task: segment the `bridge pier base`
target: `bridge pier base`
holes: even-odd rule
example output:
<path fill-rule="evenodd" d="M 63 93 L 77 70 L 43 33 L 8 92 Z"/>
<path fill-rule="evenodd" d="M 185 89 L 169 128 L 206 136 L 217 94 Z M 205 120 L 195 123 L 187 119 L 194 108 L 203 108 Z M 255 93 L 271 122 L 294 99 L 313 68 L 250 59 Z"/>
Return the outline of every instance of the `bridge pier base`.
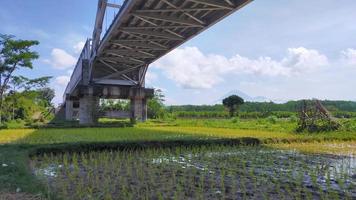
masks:
<path fill-rule="evenodd" d="M 136 98 L 131 98 L 131 121 L 141 121 L 143 122 L 147 120 L 147 102 L 146 98 L 138 97 L 134 97 Z"/>
<path fill-rule="evenodd" d="M 92 125 L 96 123 L 97 123 L 98 117 L 99 98 L 93 95 L 85 95 L 81 97 L 80 98 L 79 103 L 80 107 L 79 112 L 79 124 L 84 125 Z"/>
<path fill-rule="evenodd" d="M 65 120 L 69 121 L 73 120 L 73 101 L 69 99 L 66 99 L 65 106 Z"/>
<path fill-rule="evenodd" d="M 84 125 L 95 125 L 98 121 L 99 117 L 118 118 L 129 118 L 133 121 L 147 121 L 147 100 L 154 96 L 154 90 L 141 87 L 130 87 L 118 85 L 96 85 L 82 86 L 70 96 L 69 94 L 65 99 L 66 104 L 65 111 L 66 120 L 70 121 L 73 120 L 79 120 L 79 124 Z M 130 110 L 121 112 L 100 112 L 99 107 L 100 99 L 125 99 L 130 100 Z"/>

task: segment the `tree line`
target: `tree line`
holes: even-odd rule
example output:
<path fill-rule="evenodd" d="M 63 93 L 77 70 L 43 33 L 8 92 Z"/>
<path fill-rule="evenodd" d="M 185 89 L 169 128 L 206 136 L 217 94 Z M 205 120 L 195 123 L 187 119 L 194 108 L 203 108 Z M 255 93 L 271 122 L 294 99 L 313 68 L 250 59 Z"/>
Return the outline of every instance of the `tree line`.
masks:
<path fill-rule="evenodd" d="M 229 111 L 228 104 L 224 105 L 223 104 L 209 105 L 180 105 L 166 106 L 164 105 L 165 97 L 161 90 L 157 89 L 155 92 L 154 98 L 148 101 L 148 117 L 152 119 L 163 118 L 228 118 L 232 116 L 231 111 L 234 112 L 238 111 L 239 117 L 243 119 L 249 119 L 266 118 L 272 116 L 279 118 L 290 118 L 296 117 L 301 104 L 303 100 L 295 101 L 291 101 L 279 104 L 272 102 L 244 102 L 243 99 L 236 98 L 236 102 L 240 104 L 235 108 Z M 356 102 L 350 101 L 337 101 L 325 100 L 321 103 L 332 113 L 334 117 L 341 118 L 356 118 Z M 108 100 L 100 107 L 105 110 L 129 110 L 129 101 L 116 101 Z M 233 100 L 231 105 L 234 105 Z"/>
<path fill-rule="evenodd" d="M 289 101 L 285 103 L 263 102 L 246 102 L 240 106 L 240 112 L 274 112 L 279 111 L 290 112 L 294 112 L 298 111 L 300 104 L 301 106 L 302 99 L 297 101 Z M 226 108 L 221 104 L 217 104 L 215 105 L 182 105 L 168 106 L 167 109 L 170 112 L 184 112 L 182 111 L 189 112 L 224 112 Z M 337 112 L 341 111 L 346 112 L 356 112 L 356 102 L 352 101 L 340 101 L 324 100 L 320 102 L 330 111 L 333 112 Z"/>

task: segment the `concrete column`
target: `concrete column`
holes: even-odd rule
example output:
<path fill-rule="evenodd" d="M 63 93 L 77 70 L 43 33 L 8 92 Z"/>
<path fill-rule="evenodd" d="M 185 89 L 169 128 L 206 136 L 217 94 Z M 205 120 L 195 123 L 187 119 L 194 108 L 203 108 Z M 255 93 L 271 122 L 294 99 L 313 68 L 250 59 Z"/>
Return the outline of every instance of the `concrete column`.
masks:
<path fill-rule="evenodd" d="M 147 102 L 145 98 L 140 97 L 136 97 L 131 99 L 131 121 L 146 121 L 147 119 Z"/>
<path fill-rule="evenodd" d="M 65 120 L 69 121 L 73 120 L 73 101 L 68 99 L 66 99 L 65 106 Z"/>
<path fill-rule="evenodd" d="M 83 125 L 91 125 L 97 123 L 98 118 L 98 114 L 99 98 L 92 95 L 84 95 L 84 96 L 80 98 L 79 113 L 79 123 Z"/>
<path fill-rule="evenodd" d="M 82 84 L 85 85 L 89 85 L 90 79 L 90 67 L 89 60 L 85 59 L 83 60 L 82 61 Z"/>
<path fill-rule="evenodd" d="M 142 109 L 143 107 L 142 112 L 142 121 L 147 121 L 147 100 L 145 97 L 142 101 Z"/>

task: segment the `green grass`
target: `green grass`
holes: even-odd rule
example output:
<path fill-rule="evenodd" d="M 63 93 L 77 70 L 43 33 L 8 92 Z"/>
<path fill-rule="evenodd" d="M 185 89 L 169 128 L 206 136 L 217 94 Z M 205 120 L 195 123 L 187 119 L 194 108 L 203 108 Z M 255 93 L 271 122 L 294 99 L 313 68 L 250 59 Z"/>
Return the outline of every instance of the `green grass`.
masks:
<path fill-rule="evenodd" d="M 140 125 L 143 126 L 151 126 L 155 127 L 160 126 L 168 126 L 199 127 L 222 128 L 236 129 L 245 130 L 259 130 L 264 131 L 283 132 L 294 133 L 296 129 L 297 125 L 296 118 L 285 118 L 267 117 L 269 118 L 253 119 L 241 119 L 237 118 L 229 119 L 215 119 L 211 118 L 203 119 L 196 118 L 188 119 L 164 120 L 165 121 L 153 120 Z M 356 118 L 349 119 L 338 119 L 342 126 L 339 132 L 356 132 Z"/>
<path fill-rule="evenodd" d="M 218 128 L 229 128 L 233 129 L 252 130 L 274 131 L 277 132 L 292 132 L 295 128 L 296 123 L 291 121 L 287 119 L 276 119 L 279 121 L 275 122 L 272 122 L 267 119 L 246 120 L 242 119 L 235 120 L 233 119 L 218 119 L 220 120 L 212 119 L 198 119 L 194 120 L 194 119 L 189 120 L 183 119 L 179 119 L 175 122 L 180 126 L 188 126 L 193 127 L 191 126 Z"/>
<path fill-rule="evenodd" d="M 287 119 L 277 119 L 278 121 L 274 123 L 266 119 L 257 119 L 253 120 L 239 119 L 177 119 L 175 120 L 167 121 L 163 121 L 159 123 L 159 121 L 151 121 L 141 125 L 142 126 L 150 126 L 157 127 L 157 125 L 166 126 L 172 126 L 195 127 L 199 127 L 222 128 L 237 129 L 248 130 L 261 130 L 265 131 L 286 132 L 292 132 L 295 128 L 296 124 L 297 123 Z"/>
<path fill-rule="evenodd" d="M 325 151 L 331 146 L 327 146 L 328 143 L 349 144 L 341 151 L 355 151 L 356 131 L 353 130 L 354 122 L 349 122 L 348 129 L 329 133 L 307 134 L 297 134 L 293 132 L 293 127 L 295 123 L 287 120 L 280 120 L 274 123 L 266 120 L 241 120 L 237 122 L 230 120 L 178 120 L 174 121 L 152 121 L 138 125 L 134 127 L 118 128 L 71 128 L 61 129 L 57 128 L 47 129 L 24 129 L 0 130 L 0 190 L 8 190 L 12 192 L 19 188 L 23 191 L 31 193 L 45 192 L 46 188 L 31 172 L 28 165 L 30 158 L 28 157 L 39 149 L 54 148 L 56 147 L 61 148 L 71 147 L 77 144 L 106 143 L 134 142 L 151 141 L 166 141 L 183 140 L 192 141 L 196 139 L 229 138 L 253 137 L 264 143 L 276 148 L 303 149 L 310 144 L 309 152 L 324 153 L 333 153 L 332 151 Z M 316 142 L 327 147 L 324 148 L 317 148 L 320 146 Z M 8 165 L 7 167 L 1 167 L 2 163 Z M 338 149 L 336 153 L 341 153 Z"/>
<path fill-rule="evenodd" d="M 227 138 L 253 137 L 259 139 L 263 143 L 293 142 L 294 142 L 331 141 L 335 140 L 342 141 L 352 141 L 356 140 L 356 132 L 339 132 L 321 133 L 311 134 L 303 133 L 299 134 L 290 132 L 280 132 L 257 130 L 249 130 L 237 129 L 221 128 L 199 127 L 195 126 L 195 127 L 166 126 L 158 127 L 150 127 L 142 127 L 142 129 L 154 131 L 163 131 L 181 134 L 182 135 L 198 135 L 201 137 Z"/>
<path fill-rule="evenodd" d="M 13 192 L 19 189 L 22 191 L 33 193 L 43 192 L 44 190 L 41 183 L 37 181 L 35 177 L 31 175 L 29 165 L 28 166 L 29 158 L 29 149 L 19 147 L 7 146 L 1 146 L 0 149 L 0 191 L 9 191 Z M 2 166 L 3 164 L 7 165 L 6 167 Z"/>
<path fill-rule="evenodd" d="M 189 139 L 196 138 L 198 135 L 183 134 L 176 134 L 173 132 L 162 130 L 152 130 L 141 128 L 137 128 L 131 127 L 129 128 L 79 128 L 57 129 L 30 129 L 8 130 L 4 130 L 0 131 L 0 143 L 25 144 L 52 144 L 67 143 L 90 142 L 104 142 L 127 141 L 148 141 L 157 140 L 161 141 L 164 140 L 185 139 Z"/>
<path fill-rule="evenodd" d="M 322 142 L 312 141 L 314 142 L 282 143 L 276 143 L 268 144 L 268 146 L 275 148 L 289 150 L 296 150 L 300 152 L 306 153 L 310 153 L 339 155 L 343 155 L 347 156 L 351 155 L 356 156 L 356 141 L 347 141 L 349 142 L 335 140 L 334 141 Z"/>
<path fill-rule="evenodd" d="M 0 144 L 5 144 L 9 143 L 14 144 L 52 144 L 67 143 L 90 142 L 104 142 L 127 141 L 158 141 L 184 139 L 211 138 L 230 138 L 251 137 L 259 139 L 264 143 L 287 142 L 329 141 L 335 140 L 346 141 L 351 141 L 356 140 L 356 132 L 349 132 L 343 131 L 326 133 L 306 134 L 307 133 L 297 134 L 292 132 L 270 131 L 257 130 L 247 129 L 217 128 L 197 126 L 192 127 L 184 126 L 152 126 L 140 125 L 139 127 L 119 128 L 83 128 L 61 129 L 27 129 L 5 130 L 0 130 Z"/>

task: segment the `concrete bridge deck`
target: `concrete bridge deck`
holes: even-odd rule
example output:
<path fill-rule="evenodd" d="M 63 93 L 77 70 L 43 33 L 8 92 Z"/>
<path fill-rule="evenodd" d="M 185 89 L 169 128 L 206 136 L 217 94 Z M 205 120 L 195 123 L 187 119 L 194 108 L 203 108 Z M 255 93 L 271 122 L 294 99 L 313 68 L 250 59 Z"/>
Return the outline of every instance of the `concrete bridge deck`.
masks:
<path fill-rule="evenodd" d="M 73 119 L 73 104 L 79 104 L 79 118 L 81 123 L 86 124 L 95 123 L 98 98 L 113 98 L 130 99 L 132 103 L 131 119 L 146 120 L 146 102 L 153 94 L 153 89 L 145 89 L 145 76 L 149 65 L 172 50 L 210 27 L 247 4 L 253 0 L 125 0 L 123 5 L 114 5 L 104 0 L 99 0 L 96 21 L 92 39 L 88 39 L 85 45 L 65 91 L 64 98 L 67 120 Z M 102 29 L 104 16 L 108 6 L 120 9 L 109 28 L 103 36 Z"/>

